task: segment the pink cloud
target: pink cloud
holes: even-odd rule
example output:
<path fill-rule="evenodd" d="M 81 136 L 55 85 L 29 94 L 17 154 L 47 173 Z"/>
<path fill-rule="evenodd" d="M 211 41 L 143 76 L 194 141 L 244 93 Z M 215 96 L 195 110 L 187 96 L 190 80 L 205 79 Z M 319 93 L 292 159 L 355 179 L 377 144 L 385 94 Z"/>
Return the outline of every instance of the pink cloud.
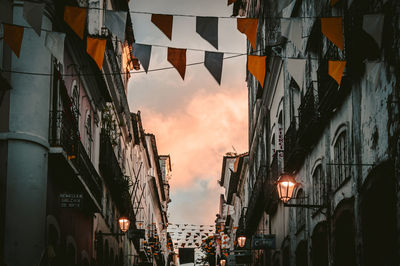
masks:
<path fill-rule="evenodd" d="M 220 175 L 222 156 L 227 152 L 232 150 L 233 145 L 238 152 L 247 151 L 247 93 L 246 89 L 240 90 L 232 90 L 226 89 L 213 93 L 203 90 L 198 91 L 188 103 L 180 112 L 176 112 L 172 115 L 159 113 L 143 108 L 141 111 L 146 131 L 156 134 L 158 150 L 160 154 L 166 153 L 171 155 L 173 167 L 173 177 L 171 181 L 171 186 L 173 190 L 191 186 L 195 180 L 199 178 L 207 180 L 218 179 Z M 209 182 L 212 187 L 217 186 L 217 182 Z"/>

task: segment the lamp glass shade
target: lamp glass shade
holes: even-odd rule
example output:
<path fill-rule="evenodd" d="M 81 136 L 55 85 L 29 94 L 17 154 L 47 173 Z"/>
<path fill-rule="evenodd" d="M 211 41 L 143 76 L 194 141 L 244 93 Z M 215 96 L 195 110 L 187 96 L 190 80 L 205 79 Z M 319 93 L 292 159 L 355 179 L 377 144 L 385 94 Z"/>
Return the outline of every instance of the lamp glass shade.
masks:
<path fill-rule="evenodd" d="M 130 223 L 129 219 L 125 217 L 121 217 L 119 220 L 119 222 L 120 230 L 125 233 L 127 231 L 128 231 Z"/>
<path fill-rule="evenodd" d="M 220 265 L 223 266 L 227 265 L 226 264 L 226 260 L 225 259 L 221 259 L 220 261 Z"/>
<path fill-rule="evenodd" d="M 293 177 L 289 175 L 281 175 L 278 180 L 277 183 L 277 188 L 280 201 L 281 200 L 285 203 L 286 203 L 292 198 L 294 193 L 295 187 L 297 183 Z"/>
<path fill-rule="evenodd" d="M 239 236 L 237 240 L 238 242 L 239 247 L 243 248 L 245 245 L 246 241 L 246 237 L 244 236 Z"/>

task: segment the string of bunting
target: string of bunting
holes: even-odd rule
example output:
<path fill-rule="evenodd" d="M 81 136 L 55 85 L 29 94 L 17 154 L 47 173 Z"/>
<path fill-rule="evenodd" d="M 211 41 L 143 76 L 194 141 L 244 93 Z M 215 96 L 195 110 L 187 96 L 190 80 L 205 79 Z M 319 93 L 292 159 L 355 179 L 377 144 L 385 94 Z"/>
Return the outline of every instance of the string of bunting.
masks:
<path fill-rule="evenodd" d="M 340 49 L 344 50 L 343 17 L 320 17 L 321 32 L 326 38 Z M 88 8 L 69 6 L 64 7 L 64 20 L 78 37 L 83 41 L 87 17 Z M 289 40 L 299 51 L 303 53 L 303 39 L 302 35 L 303 19 L 298 18 L 281 18 L 281 35 Z M 210 17 L 196 16 L 196 32 L 218 50 L 218 17 Z M 105 10 L 105 26 L 119 39 L 124 43 L 127 15 L 127 11 L 119 11 Z M 44 3 L 24 1 L 23 10 L 23 17 L 39 36 L 42 30 L 41 25 L 44 7 Z M 2 23 L 4 28 L 4 40 L 18 58 L 20 56 L 25 26 Z M 363 16 L 363 30 L 373 38 L 379 47 L 381 46 L 382 33 L 384 18 L 384 14 L 368 14 Z M 224 58 L 224 53 L 216 51 L 205 51 L 204 61 L 195 64 L 203 64 L 220 85 Z M 49 51 L 59 62 L 63 63 L 65 33 L 43 30 L 46 32 L 45 45 Z M 90 36 L 86 36 L 86 50 L 101 71 L 107 39 Z M 186 63 L 186 54 L 189 49 L 168 47 L 167 59 L 184 80 L 187 65 L 194 65 Z M 256 40 L 258 28 L 258 18 L 235 18 L 237 22 L 237 29 L 245 35 L 253 48 L 256 49 Z M 247 62 L 249 72 L 259 81 L 260 85 L 264 86 L 266 71 L 266 56 L 262 56 L 249 54 Z M 146 73 L 149 71 L 149 67 L 152 45 L 134 43 L 132 53 L 141 63 Z M 173 15 L 157 14 L 152 14 L 151 20 L 171 41 L 172 37 Z M 303 80 L 301 73 L 305 70 L 305 60 L 301 59 L 288 60 L 288 70 L 300 87 Z M 329 61 L 328 73 L 340 86 L 342 75 L 346 65 L 346 61 Z M 278 9 L 288 7 L 290 0 L 279 1 Z M 331 1 L 331 6 L 336 5 L 335 1 Z"/>

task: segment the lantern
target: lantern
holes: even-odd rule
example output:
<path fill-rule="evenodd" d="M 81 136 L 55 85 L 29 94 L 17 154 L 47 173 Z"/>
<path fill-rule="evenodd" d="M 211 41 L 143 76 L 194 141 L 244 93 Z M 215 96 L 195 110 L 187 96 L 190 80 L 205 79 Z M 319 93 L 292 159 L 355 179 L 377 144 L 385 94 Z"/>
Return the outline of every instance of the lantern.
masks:
<path fill-rule="evenodd" d="M 226 264 L 226 260 L 225 259 L 221 259 L 220 261 L 220 265 L 223 266 L 227 265 Z"/>
<path fill-rule="evenodd" d="M 237 240 L 238 242 L 239 247 L 243 248 L 245 246 L 246 240 L 246 236 L 242 235 L 240 236 L 239 236 Z"/>
<path fill-rule="evenodd" d="M 294 193 L 295 187 L 297 183 L 294 178 L 290 175 L 286 174 L 282 174 L 277 181 L 277 188 L 280 201 L 281 200 L 285 203 L 286 203 L 292 198 Z"/>
<path fill-rule="evenodd" d="M 119 222 L 120 230 L 125 233 L 127 231 L 128 231 L 130 224 L 130 223 L 129 219 L 125 217 L 121 217 L 119 220 Z"/>

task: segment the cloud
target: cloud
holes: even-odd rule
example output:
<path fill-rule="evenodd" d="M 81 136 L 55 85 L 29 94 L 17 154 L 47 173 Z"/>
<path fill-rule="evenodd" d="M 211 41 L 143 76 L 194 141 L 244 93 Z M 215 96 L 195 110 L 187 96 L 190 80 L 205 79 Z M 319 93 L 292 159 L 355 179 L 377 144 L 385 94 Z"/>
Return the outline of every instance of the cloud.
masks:
<path fill-rule="evenodd" d="M 222 157 L 226 152 L 232 151 L 232 145 L 239 151 L 243 151 L 247 150 L 246 144 L 247 142 L 247 91 L 243 90 L 233 94 L 226 90 L 213 93 L 206 92 L 205 90 L 200 90 L 182 110 L 171 115 L 163 113 L 154 112 L 145 108 L 141 110 L 145 127 L 147 131 L 155 134 L 157 138 L 159 153 L 170 153 L 173 165 L 173 180 L 171 180 L 171 187 L 178 189 L 187 187 L 194 183 L 196 179 L 215 180 L 219 173 L 221 167 Z"/>
<path fill-rule="evenodd" d="M 184 82 L 175 69 L 142 73 L 133 73 L 129 86 L 128 98 L 131 111 L 140 110 L 145 131 L 156 135 L 159 154 L 171 154 L 172 168 L 170 216 L 170 222 L 187 223 L 214 223 L 216 213 L 219 206 L 219 194 L 223 192 L 217 183 L 221 173 L 222 157 L 226 152 L 233 151 L 232 146 L 239 152 L 247 152 L 247 121 L 248 117 L 247 104 L 247 89 L 245 81 L 246 67 L 246 55 L 224 60 L 221 87 L 202 64 L 187 67 Z M 151 23 L 149 14 L 132 14 L 135 38 L 138 43 L 153 44 L 150 70 L 172 66 L 167 60 L 167 48 L 158 46 L 180 47 L 214 51 L 215 49 L 195 32 L 195 17 L 174 17 L 173 37 L 171 42 Z M 225 1 L 205 0 L 167 0 L 135 0 L 131 5 L 131 10 L 170 14 L 186 14 L 230 17 L 233 6 L 227 7 Z M 231 18 L 221 18 L 219 22 L 219 51 L 225 52 L 246 53 L 246 37 L 236 29 L 236 21 Z M 187 64 L 204 61 L 204 52 L 187 50 Z M 225 53 L 224 57 L 233 56 L 229 53 Z"/>
<path fill-rule="evenodd" d="M 143 107 L 141 111 L 145 130 L 156 135 L 159 154 L 171 154 L 173 176 L 170 182 L 172 203 L 170 205 L 171 220 L 175 222 L 194 223 L 213 223 L 219 206 L 219 194 L 223 193 L 217 182 L 220 176 L 223 155 L 229 151 L 233 151 L 232 146 L 239 152 L 247 151 L 247 91 L 243 86 L 242 89 L 232 91 L 227 88 L 213 93 L 206 90 L 199 90 L 185 106 L 173 114 L 158 112 Z"/>
<path fill-rule="evenodd" d="M 219 199 L 218 195 L 222 192 L 220 188 L 211 186 L 212 181 L 196 180 L 191 186 L 185 189 L 175 189 L 171 195 L 172 201 L 169 207 L 170 215 L 169 219 L 171 222 L 195 224 L 212 224 L 216 218 L 215 214 L 218 212 L 219 204 Z"/>

